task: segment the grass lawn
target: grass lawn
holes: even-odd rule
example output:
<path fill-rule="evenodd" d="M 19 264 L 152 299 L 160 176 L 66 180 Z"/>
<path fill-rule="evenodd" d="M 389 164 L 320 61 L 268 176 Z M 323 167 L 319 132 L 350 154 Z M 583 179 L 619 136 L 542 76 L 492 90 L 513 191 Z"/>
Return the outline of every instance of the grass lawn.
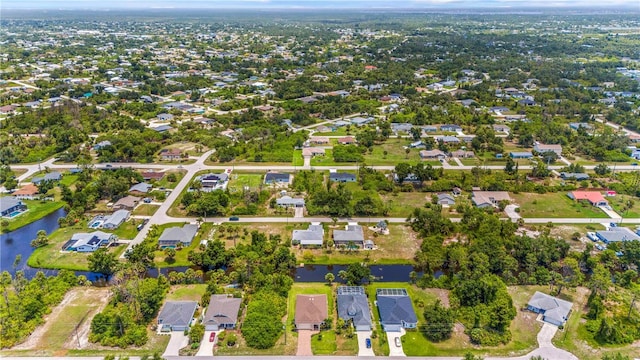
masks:
<path fill-rule="evenodd" d="M 536 336 L 542 324 L 535 321 L 535 314 L 525 311 L 520 311 L 526 304 L 533 293 L 547 287 L 509 287 L 509 292 L 513 299 L 515 307 L 519 310 L 510 328 L 512 335 L 512 341 L 508 344 L 495 347 L 488 347 L 480 348 L 471 344 L 469 337 L 465 334 L 463 326 L 457 323 L 451 338 L 438 343 L 434 343 L 428 340 L 420 333 L 416 331 L 410 331 L 402 338 L 404 351 L 409 356 L 460 356 L 469 351 L 478 354 L 489 354 L 493 356 L 509 356 L 520 355 L 528 352 L 537 346 Z M 422 290 L 405 284 L 403 287 L 408 288 L 409 294 L 414 302 L 414 308 L 418 317 L 418 323 L 425 323 L 423 309 L 416 306 L 416 299 L 421 299 L 425 305 L 431 304 L 438 298 L 443 299 L 444 295 L 443 290 L 433 289 Z"/>
<path fill-rule="evenodd" d="M 228 188 L 230 192 L 235 192 L 242 191 L 243 187 L 247 187 L 251 190 L 258 190 L 261 186 L 265 186 L 263 182 L 264 178 L 264 173 L 245 173 L 233 172 L 230 177 Z"/>
<path fill-rule="evenodd" d="M 366 165 L 395 165 L 401 162 L 411 163 L 412 165 L 422 161 L 419 155 L 419 149 L 410 149 L 409 154 L 408 155 L 403 147 L 409 145 L 412 139 L 389 139 L 382 144 L 374 146 L 372 153 L 366 152 L 364 156 Z M 437 161 L 432 164 L 440 164 Z M 386 150 L 387 155 L 383 155 Z"/>
<path fill-rule="evenodd" d="M 414 208 L 422 208 L 426 203 L 431 201 L 431 193 L 417 192 L 401 192 L 397 193 L 389 193 L 381 196 L 383 203 L 390 207 L 389 217 L 407 217 L 413 213 Z"/>
<path fill-rule="evenodd" d="M 71 237 L 74 233 L 89 232 L 95 231 L 87 228 L 84 224 L 71 227 L 61 228 L 48 235 L 49 241 L 48 245 L 35 249 L 27 262 L 29 266 L 38 268 L 55 269 L 65 269 L 79 271 L 88 271 L 88 263 L 87 259 L 90 253 L 66 252 L 61 252 L 62 247 Z M 127 248 L 125 245 L 118 245 L 120 246 L 108 248 L 110 252 L 114 252 L 118 255 Z M 30 242 L 33 239 L 23 239 Z"/>
<path fill-rule="evenodd" d="M 303 166 L 304 164 L 304 160 L 302 154 L 302 150 L 294 150 L 293 157 L 292 165 L 297 166 Z"/>
<path fill-rule="evenodd" d="M 160 207 L 159 205 L 141 204 L 140 204 L 133 210 L 132 215 L 148 216 L 152 216 L 158 209 Z"/>
<path fill-rule="evenodd" d="M 346 127 L 340 127 L 335 130 L 336 131 L 330 132 L 317 132 L 312 135 L 314 136 L 346 136 L 347 134 L 347 132 Z M 355 132 L 351 131 L 353 135 L 353 133 Z M 330 125 L 332 124 L 327 124 Z"/>
<path fill-rule="evenodd" d="M 29 210 L 12 219 L 7 219 L 9 225 L 5 226 L 2 226 L 2 232 L 8 232 L 12 231 L 36 221 L 50 214 L 64 206 L 65 203 L 61 201 L 51 201 L 29 200 L 22 200 Z"/>
<path fill-rule="evenodd" d="M 225 223 L 225 224 L 218 226 L 215 230 L 213 237 L 224 242 L 226 247 L 227 248 L 231 248 L 238 244 L 248 244 L 251 238 L 250 231 L 257 231 L 268 235 L 280 235 L 282 239 L 291 239 L 292 229 L 306 229 L 309 225 L 305 223 L 255 223 L 250 225 L 250 227 L 245 224 L 229 223 Z"/>
<path fill-rule="evenodd" d="M 60 184 L 63 185 L 70 186 L 76 182 L 78 178 L 78 175 L 73 174 L 65 174 L 60 181 Z"/>
<path fill-rule="evenodd" d="M 528 193 L 511 194 L 512 198 L 520 207 L 520 215 L 525 218 L 609 218 L 605 213 L 589 204 L 577 202 L 569 198 L 564 192 L 559 193 L 548 193 L 544 194 Z"/>
<path fill-rule="evenodd" d="M 372 239 L 377 247 L 375 250 L 357 250 L 353 251 L 332 249 L 330 252 L 326 249 L 316 249 L 312 250 L 296 248 L 293 251 L 299 261 L 303 263 L 337 265 L 353 263 L 357 259 L 363 259 L 368 255 L 370 264 L 409 264 L 413 263 L 413 257 L 422 242 L 417 235 L 410 227 L 400 224 L 389 224 L 390 235 L 384 235 L 374 236 L 372 231 L 367 228 L 368 224 L 360 224 L 364 226 L 363 227 L 365 239 Z M 327 225 L 325 232 L 325 239 L 329 239 L 332 234 L 333 229 L 343 229 L 345 225 L 337 224 L 335 228 L 331 225 Z M 313 261 L 307 261 L 303 259 L 305 253 L 309 252 L 314 255 Z M 305 224 L 302 228 L 307 228 Z M 376 224 L 369 224 L 372 226 Z"/>
<path fill-rule="evenodd" d="M 173 285 L 167 294 L 166 299 L 168 301 L 195 301 L 200 302 L 201 298 L 206 292 L 207 284 L 192 284 L 188 285 Z"/>
<path fill-rule="evenodd" d="M 168 171 L 162 179 L 158 181 L 153 182 L 152 184 L 156 187 L 161 188 L 159 187 L 163 187 L 167 189 L 174 189 L 177 185 L 182 179 L 185 176 L 186 172 L 185 170 L 178 170 L 176 171 Z M 171 174 L 175 174 L 176 178 L 176 181 L 172 182 L 171 183 L 168 179 L 168 175 Z"/>
<path fill-rule="evenodd" d="M 640 218 L 640 200 L 632 196 L 619 194 L 614 197 L 609 197 L 608 200 L 610 206 L 619 214 L 625 218 Z M 631 207 L 626 207 L 627 203 L 633 204 Z"/>
<path fill-rule="evenodd" d="M 558 347 L 569 351 L 582 360 L 599 360 L 606 354 L 613 355 L 616 353 L 627 355 L 633 358 L 638 356 L 638 349 L 637 344 L 614 346 L 601 347 L 595 342 L 591 333 L 586 330 L 584 317 L 588 311 L 587 302 L 589 294 L 588 289 L 579 287 L 575 290 L 572 290 L 566 299 L 575 302 L 572 311 L 563 331 L 558 331 L 553 340 L 553 344 Z"/>
<path fill-rule="evenodd" d="M 142 220 L 133 219 L 129 219 L 118 227 L 118 228 L 112 232 L 117 235 L 119 239 L 128 240 L 132 240 L 136 236 L 138 232 L 137 227 L 142 221 Z"/>
<path fill-rule="evenodd" d="M 109 348 L 94 344 L 90 344 L 88 348 L 80 350 L 77 349 L 69 350 L 67 356 L 80 356 L 87 357 L 92 356 L 96 357 L 98 356 L 102 357 L 116 353 L 120 356 L 138 356 L 151 355 L 155 353 L 162 354 L 165 350 L 171 337 L 164 334 L 159 335 L 154 331 L 147 329 L 148 340 L 146 344 L 140 347 L 123 349 L 115 348 Z"/>

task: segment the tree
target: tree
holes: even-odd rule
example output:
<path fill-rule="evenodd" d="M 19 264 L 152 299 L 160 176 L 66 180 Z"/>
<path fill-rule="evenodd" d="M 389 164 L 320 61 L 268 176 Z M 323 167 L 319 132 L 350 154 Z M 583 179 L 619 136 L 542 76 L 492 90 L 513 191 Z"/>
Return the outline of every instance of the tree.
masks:
<path fill-rule="evenodd" d="M 516 164 L 514 160 L 510 157 L 508 157 L 507 160 L 504 171 L 506 173 L 510 175 L 514 175 L 516 171 Z"/>
<path fill-rule="evenodd" d="M 596 174 L 601 176 L 609 174 L 611 171 L 611 170 L 606 164 L 602 163 L 600 164 L 598 164 L 594 169 L 594 171 Z"/>
<path fill-rule="evenodd" d="M 325 275 L 325 279 L 330 285 L 335 279 L 335 277 L 333 273 L 330 272 Z"/>
<path fill-rule="evenodd" d="M 441 305 L 441 301 L 437 300 L 433 305 L 425 308 L 424 312 L 424 316 L 426 320 L 426 324 L 423 328 L 424 334 L 429 340 L 436 342 L 447 339 L 451 336 L 453 329 L 455 320 L 453 311 Z"/>
<path fill-rule="evenodd" d="M 108 277 L 114 273 L 116 269 L 118 263 L 115 253 L 111 253 L 105 248 L 100 248 L 87 257 L 90 272 L 91 271 L 99 273 L 104 275 Z"/>
<path fill-rule="evenodd" d="M 395 175 L 396 173 L 398 179 L 398 183 L 402 184 L 405 178 L 411 173 L 412 167 L 410 164 L 406 163 L 402 162 L 404 163 L 398 163 L 395 167 Z"/>
<path fill-rule="evenodd" d="M 37 238 L 31 241 L 31 246 L 35 248 L 37 248 L 48 245 L 49 241 L 48 237 L 47 236 L 46 231 L 40 229 L 37 233 Z"/>
<path fill-rule="evenodd" d="M 176 250 L 173 248 L 168 247 L 164 249 L 164 252 L 168 261 L 168 262 L 172 262 L 174 259 L 176 254 Z"/>
<path fill-rule="evenodd" d="M 198 343 L 202 340 L 205 332 L 205 328 L 203 324 L 196 324 L 192 326 L 191 327 L 189 331 L 189 344 Z"/>
<path fill-rule="evenodd" d="M 349 264 L 346 270 L 341 270 L 338 275 L 349 285 L 358 285 L 365 281 L 369 281 L 371 273 L 370 268 L 364 264 L 358 263 Z"/>

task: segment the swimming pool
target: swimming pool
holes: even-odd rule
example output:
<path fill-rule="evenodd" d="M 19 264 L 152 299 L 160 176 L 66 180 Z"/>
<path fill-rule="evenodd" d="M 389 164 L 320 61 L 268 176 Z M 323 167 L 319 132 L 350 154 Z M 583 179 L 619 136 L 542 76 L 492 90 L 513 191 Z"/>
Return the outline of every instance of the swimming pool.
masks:
<path fill-rule="evenodd" d="M 11 213 L 7 216 L 10 218 L 13 218 L 23 213 L 22 211 L 15 211 Z"/>
<path fill-rule="evenodd" d="M 102 225 L 103 221 L 96 221 L 92 223 L 91 222 L 90 228 L 96 229 L 97 228 L 101 225 Z"/>

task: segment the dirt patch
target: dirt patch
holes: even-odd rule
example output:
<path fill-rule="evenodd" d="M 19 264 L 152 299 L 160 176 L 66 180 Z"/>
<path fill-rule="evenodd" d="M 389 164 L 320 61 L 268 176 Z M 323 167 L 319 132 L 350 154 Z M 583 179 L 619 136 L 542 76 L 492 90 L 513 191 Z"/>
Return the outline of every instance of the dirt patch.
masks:
<path fill-rule="evenodd" d="M 104 309 L 108 302 L 109 294 L 107 289 L 101 290 L 100 288 L 100 292 L 95 294 L 100 298 L 98 307 L 88 312 L 82 323 L 78 325 L 76 332 L 76 339 L 71 338 L 67 340 L 64 345 L 64 349 L 84 349 L 90 344 L 88 338 L 90 331 L 91 319 L 92 321 L 93 317 Z M 92 295 L 84 295 L 88 297 Z"/>
<path fill-rule="evenodd" d="M 449 290 L 433 288 L 425 289 L 425 291 L 434 295 L 440 300 L 442 305 L 447 308 L 450 307 L 449 294 Z M 463 326 L 460 324 L 455 324 L 458 325 Z"/>

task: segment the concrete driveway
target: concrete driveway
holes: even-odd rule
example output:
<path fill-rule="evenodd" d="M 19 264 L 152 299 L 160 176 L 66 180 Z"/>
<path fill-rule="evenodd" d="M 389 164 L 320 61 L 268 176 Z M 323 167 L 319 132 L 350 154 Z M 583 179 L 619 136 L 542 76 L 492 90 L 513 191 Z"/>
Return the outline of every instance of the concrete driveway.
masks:
<path fill-rule="evenodd" d="M 402 347 L 402 343 L 400 341 L 400 347 L 396 346 L 395 342 L 395 338 L 401 338 L 405 333 L 404 329 L 403 328 L 401 332 L 386 332 L 389 347 L 390 351 L 389 356 L 392 357 L 402 357 L 406 356 L 403 351 Z"/>
<path fill-rule="evenodd" d="M 183 331 L 171 331 L 171 338 L 162 356 L 164 357 L 171 356 L 179 356 L 179 350 L 184 347 L 188 345 L 188 336 L 185 336 Z"/>
<path fill-rule="evenodd" d="M 205 333 L 200 343 L 200 347 L 198 351 L 195 356 L 212 356 L 213 354 L 213 347 L 217 340 L 217 335 L 213 342 L 210 341 L 210 334 L 215 332 L 211 331 L 205 331 Z"/>
<path fill-rule="evenodd" d="M 357 331 L 356 334 L 357 334 L 358 344 L 359 349 L 358 356 L 375 356 L 375 355 L 372 348 L 367 348 L 366 345 L 366 340 L 367 338 L 371 338 L 371 331 Z"/>
<path fill-rule="evenodd" d="M 505 207 L 505 212 L 508 217 L 513 220 L 521 218 L 521 216 L 516 211 L 516 209 L 520 206 L 516 204 L 510 204 Z"/>
<path fill-rule="evenodd" d="M 296 356 L 311 356 L 313 355 L 311 347 L 311 337 L 314 331 L 310 330 L 298 330 L 298 344 Z"/>

